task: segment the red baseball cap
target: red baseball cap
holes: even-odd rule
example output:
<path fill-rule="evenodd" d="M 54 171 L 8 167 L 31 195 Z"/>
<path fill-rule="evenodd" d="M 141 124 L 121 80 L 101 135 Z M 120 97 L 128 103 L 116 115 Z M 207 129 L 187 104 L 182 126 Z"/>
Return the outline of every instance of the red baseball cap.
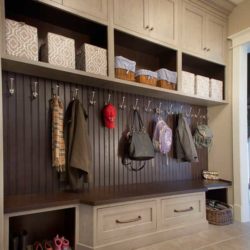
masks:
<path fill-rule="evenodd" d="M 104 107 L 102 113 L 103 111 L 103 115 L 105 126 L 108 128 L 115 128 L 115 121 L 117 114 L 116 108 L 111 104 L 110 103 L 108 104 Z"/>

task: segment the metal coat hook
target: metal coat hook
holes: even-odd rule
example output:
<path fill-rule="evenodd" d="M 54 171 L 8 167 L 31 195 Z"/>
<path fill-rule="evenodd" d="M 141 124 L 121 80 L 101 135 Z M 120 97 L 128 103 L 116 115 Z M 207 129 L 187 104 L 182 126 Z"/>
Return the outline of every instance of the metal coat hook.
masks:
<path fill-rule="evenodd" d="M 136 102 L 134 106 L 133 107 L 134 110 L 139 110 L 138 103 L 139 99 L 137 98 L 136 97 Z"/>
<path fill-rule="evenodd" d="M 89 102 L 91 106 L 92 105 L 95 105 L 96 103 L 95 98 L 94 100 L 95 96 L 95 91 L 92 91 L 92 96 Z"/>
<path fill-rule="evenodd" d="M 52 93 L 54 97 L 59 96 L 60 92 L 59 93 L 60 89 L 60 87 L 58 84 L 52 88 Z"/>
<path fill-rule="evenodd" d="M 156 108 L 156 113 L 160 115 L 163 111 L 161 109 L 162 103 L 160 101 L 159 106 L 160 107 Z"/>
<path fill-rule="evenodd" d="M 108 96 L 108 100 L 109 101 L 105 102 L 105 105 L 109 104 L 111 99 L 111 94 L 109 92 Z"/>
<path fill-rule="evenodd" d="M 174 114 L 173 107 L 173 105 L 171 104 L 169 109 L 167 110 L 167 114 L 170 115 L 170 114 Z"/>
<path fill-rule="evenodd" d="M 183 105 L 181 105 L 180 108 L 180 112 L 178 113 L 183 113 Z"/>
<path fill-rule="evenodd" d="M 189 112 L 186 112 L 186 115 L 187 117 L 191 117 L 192 108 L 191 106 Z"/>
<path fill-rule="evenodd" d="M 14 85 L 14 78 L 11 77 L 10 79 L 9 86 L 9 92 L 10 96 L 13 96 L 15 92 Z"/>
<path fill-rule="evenodd" d="M 152 112 L 152 109 L 150 108 L 151 100 L 148 100 L 148 103 L 146 107 L 145 108 L 145 112 Z"/>
<path fill-rule="evenodd" d="M 126 109 L 125 100 L 125 96 L 122 97 L 122 102 L 119 106 L 120 109 L 122 110 Z"/>
<path fill-rule="evenodd" d="M 201 111 L 199 107 L 198 112 L 198 113 L 193 116 L 196 118 L 198 118 L 200 114 L 200 110 Z"/>
<path fill-rule="evenodd" d="M 32 88 L 32 98 L 35 99 L 38 97 L 38 83 L 36 80 L 34 83 L 33 81 Z"/>
<path fill-rule="evenodd" d="M 77 88 L 76 87 L 74 91 L 71 92 L 73 92 L 72 96 L 72 100 L 74 100 L 78 98 L 78 95 L 79 89 Z"/>

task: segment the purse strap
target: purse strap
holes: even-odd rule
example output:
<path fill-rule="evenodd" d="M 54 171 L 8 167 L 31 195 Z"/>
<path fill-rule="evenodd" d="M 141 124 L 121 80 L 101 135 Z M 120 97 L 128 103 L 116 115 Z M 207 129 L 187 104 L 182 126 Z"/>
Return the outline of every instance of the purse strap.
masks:
<path fill-rule="evenodd" d="M 138 172 L 144 168 L 146 164 L 146 161 L 143 161 L 142 165 L 141 165 L 137 168 L 133 166 L 133 162 L 132 160 L 128 161 L 126 160 L 128 159 L 123 159 L 122 162 L 122 164 L 128 168 L 130 170 L 136 172 Z"/>
<path fill-rule="evenodd" d="M 133 131 L 137 129 L 137 124 L 138 126 L 138 131 L 142 131 L 144 129 L 144 125 L 140 114 L 138 110 L 134 110 L 133 112 L 132 121 L 131 127 L 131 131 Z"/>

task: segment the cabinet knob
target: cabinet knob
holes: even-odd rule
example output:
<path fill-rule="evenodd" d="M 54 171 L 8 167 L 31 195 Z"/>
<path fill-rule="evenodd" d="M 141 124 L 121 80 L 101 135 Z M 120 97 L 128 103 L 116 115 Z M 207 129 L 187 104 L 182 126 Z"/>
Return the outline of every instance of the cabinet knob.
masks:
<path fill-rule="evenodd" d="M 152 27 L 151 26 L 150 31 L 153 31 L 154 29 L 154 27 Z"/>
<path fill-rule="evenodd" d="M 208 49 L 205 47 L 202 49 L 205 51 Z"/>
<path fill-rule="evenodd" d="M 145 29 L 149 29 L 149 25 L 147 25 L 146 24 Z"/>
<path fill-rule="evenodd" d="M 210 50 L 210 48 L 207 48 L 208 53 Z"/>

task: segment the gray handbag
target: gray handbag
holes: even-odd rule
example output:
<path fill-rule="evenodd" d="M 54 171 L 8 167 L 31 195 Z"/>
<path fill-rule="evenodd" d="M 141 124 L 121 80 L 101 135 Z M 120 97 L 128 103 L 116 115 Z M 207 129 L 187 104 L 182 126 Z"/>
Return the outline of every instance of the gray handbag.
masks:
<path fill-rule="evenodd" d="M 145 129 L 143 122 L 139 113 L 138 110 L 134 110 L 133 113 L 132 123 L 128 134 L 126 147 L 127 152 L 126 157 L 133 161 L 144 161 L 142 165 L 138 168 L 133 167 L 132 161 L 128 162 L 124 160 L 123 159 L 123 164 L 127 166 L 130 166 L 131 171 L 139 171 L 145 166 L 146 160 L 149 160 L 155 157 L 155 154 L 153 144 L 148 134 Z"/>

